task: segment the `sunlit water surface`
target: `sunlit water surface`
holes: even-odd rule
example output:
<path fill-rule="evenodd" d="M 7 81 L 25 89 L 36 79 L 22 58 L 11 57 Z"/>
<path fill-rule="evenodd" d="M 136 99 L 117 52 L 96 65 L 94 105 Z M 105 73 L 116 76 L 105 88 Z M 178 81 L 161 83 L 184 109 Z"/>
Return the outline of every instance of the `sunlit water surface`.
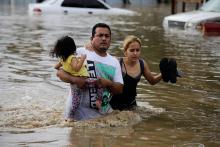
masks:
<path fill-rule="evenodd" d="M 114 146 L 167 147 L 216 147 L 220 146 L 220 37 L 214 37 L 204 38 L 200 35 L 192 35 L 188 33 L 177 32 L 173 33 L 165 33 L 162 27 L 162 21 L 164 16 L 169 14 L 169 6 L 165 5 L 157 6 L 153 5 L 130 7 L 139 12 L 140 16 L 95 16 L 91 15 L 85 16 L 64 15 L 40 16 L 29 16 L 26 12 L 26 7 L 17 6 L 16 9 L 1 7 L 0 24 L 0 122 L 1 133 L 0 136 L 0 146 L 81 146 L 88 147 L 97 146 L 101 147 L 105 146 L 110 147 Z M 110 53 L 117 56 L 124 56 L 121 49 L 122 41 L 125 36 L 131 34 L 139 36 L 142 40 L 143 44 L 142 51 L 142 56 L 148 63 L 152 71 L 159 72 L 158 64 L 161 58 L 166 57 L 172 57 L 176 59 L 178 64 L 179 69 L 183 72 L 183 77 L 178 79 L 177 84 L 164 83 L 162 80 L 159 84 L 152 86 L 143 79 L 138 87 L 138 94 L 137 98 L 140 108 L 135 112 L 117 112 L 105 118 L 84 122 L 65 123 L 63 119 L 64 108 L 69 85 L 60 81 L 56 76 L 56 72 L 53 67 L 57 60 L 49 57 L 49 51 L 53 46 L 56 40 L 63 35 L 70 35 L 75 39 L 77 46 L 82 46 L 89 41 L 91 33 L 91 27 L 98 22 L 104 22 L 110 25 L 112 29 L 112 44 L 109 50 Z"/>

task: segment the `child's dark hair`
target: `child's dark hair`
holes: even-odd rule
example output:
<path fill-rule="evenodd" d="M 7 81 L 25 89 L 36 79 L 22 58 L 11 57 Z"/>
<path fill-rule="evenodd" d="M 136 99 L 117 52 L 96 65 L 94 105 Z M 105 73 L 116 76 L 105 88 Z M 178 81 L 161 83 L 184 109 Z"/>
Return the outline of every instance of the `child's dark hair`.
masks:
<path fill-rule="evenodd" d="M 54 50 L 53 48 L 50 52 L 50 55 L 53 57 L 57 57 L 58 59 L 58 57 L 64 60 L 65 61 L 68 57 L 69 56 L 72 54 L 74 54 L 76 51 L 76 46 L 74 41 L 71 37 L 67 36 L 63 36 L 65 37 L 60 37 L 62 38 L 58 39 L 55 45 Z"/>

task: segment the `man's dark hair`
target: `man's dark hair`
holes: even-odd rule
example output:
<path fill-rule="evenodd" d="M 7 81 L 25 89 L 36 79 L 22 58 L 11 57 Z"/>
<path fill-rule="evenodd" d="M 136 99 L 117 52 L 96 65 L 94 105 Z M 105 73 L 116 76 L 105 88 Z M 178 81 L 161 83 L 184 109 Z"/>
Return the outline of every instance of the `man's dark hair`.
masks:
<path fill-rule="evenodd" d="M 107 28 L 109 31 L 111 36 L 111 30 L 109 26 L 110 25 L 108 25 L 104 23 L 97 23 L 97 24 L 93 26 L 92 31 L 92 37 L 94 37 L 96 33 L 96 28 L 100 28 L 99 27 L 103 28 Z"/>

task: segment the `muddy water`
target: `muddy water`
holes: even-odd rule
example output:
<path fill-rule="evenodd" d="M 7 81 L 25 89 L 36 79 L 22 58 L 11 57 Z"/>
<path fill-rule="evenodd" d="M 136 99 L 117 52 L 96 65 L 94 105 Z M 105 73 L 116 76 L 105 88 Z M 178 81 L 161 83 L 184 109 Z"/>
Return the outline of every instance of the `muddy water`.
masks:
<path fill-rule="evenodd" d="M 1 130 L 0 141 L 0 146 L 83 146 L 87 147 L 98 146 L 120 146 L 183 147 L 216 147 L 220 145 L 220 64 L 220 37 L 203 38 L 201 35 L 192 35 L 188 33 L 177 32 L 170 34 L 166 33 L 161 26 L 163 17 L 169 14 L 169 6 L 165 5 L 149 5 L 130 7 L 141 14 L 135 17 L 110 16 L 112 17 L 100 16 L 76 16 L 72 15 L 52 16 L 31 16 L 27 15 L 25 7 L 19 5 L 14 8 L 10 7 L 5 4 L 6 6 L 1 5 L 0 26 L 0 116 L 0 126 Z M 142 56 L 149 64 L 152 71 L 159 72 L 158 63 L 162 57 L 171 57 L 176 58 L 179 68 L 183 73 L 183 78 L 179 78 L 177 84 L 173 84 L 161 82 L 154 86 L 150 86 L 143 78 L 138 87 L 138 99 L 139 110 L 132 112 L 116 112 L 104 118 L 81 122 L 76 122 L 68 123 L 64 122 L 63 117 L 65 103 L 68 92 L 68 84 L 61 82 L 56 76 L 53 66 L 57 60 L 49 57 L 49 51 L 53 46 L 56 39 L 65 34 L 72 36 L 75 39 L 77 46 L 81 46 L 88 42 L 91 32 L 91 27 L 98 22 L 103 22 L 107 23 L 111 26 L 113 35 L 112 45 L 109 50 L 111 54 L 118 56 L 122 56 L 121 46 L 123 38 L 129 34 L 140 36 L 143 42 Z"/>

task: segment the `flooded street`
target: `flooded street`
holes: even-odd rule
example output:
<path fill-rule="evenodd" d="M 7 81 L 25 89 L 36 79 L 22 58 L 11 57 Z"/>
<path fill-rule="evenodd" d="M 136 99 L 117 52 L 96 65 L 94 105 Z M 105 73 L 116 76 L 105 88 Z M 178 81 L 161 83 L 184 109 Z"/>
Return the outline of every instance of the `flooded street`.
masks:
<path fill-rule="evenodd" d="M 181 32 L 167 33 L 162 27 L 162 23 L 163 17 L 170 14 L 170 5 L 157 5 L 153 3 L 141 5 L 132 5 L 128 8 L 140 12 L 139 16 L 130 16 L 62 15 L 49 15 L 29 16 L 27 13 L 27 4 L 21 5 L 17 4 L 15 9 L 4 1 L 0 5 L 0 100 L 0 147 L 17 146 L 29 146 L 33 147 L 46 146 L 74 146 L 91 147 L 95 146 L 102 147 L 220 147 L 220 37 L 204 37 Z M 64 122 L 64 109 L 68 91 L 69 85 L 60 81 L 56 76 L 56 71 L 53 67 L 57 60 L 49 57 L 49 51 L 53 47 L 55 42 L 60 36 L 69 35 L 73 37 L 78 47 L 82 46 L 90 40 L 92 26 L 98 22 L 104 22 L 110 25 L 112 29 L 112 44 L 109 51 L 112 55 L 119 56 L 124 56 L 121 48 L 123 39 L 128 35 L 138 35 L 142 40 L 142 52 L 141 56 L 147 61 L 152 71 L 159 72 L 159 62 L 162 57 L 172 57 L 176 59 L 178 64 L 178 68 L 183 72 L 183 77 L 178 79 L 177 84 L 164 83 L 163 81 L 152 87 L 146 80 L 142 79 L 138 87 L 138 94 L 137 98 L 139 109 L 137 112 L 116 112 L 106 118 L 83 122 L 76 122 L 69 124 Z"/>

